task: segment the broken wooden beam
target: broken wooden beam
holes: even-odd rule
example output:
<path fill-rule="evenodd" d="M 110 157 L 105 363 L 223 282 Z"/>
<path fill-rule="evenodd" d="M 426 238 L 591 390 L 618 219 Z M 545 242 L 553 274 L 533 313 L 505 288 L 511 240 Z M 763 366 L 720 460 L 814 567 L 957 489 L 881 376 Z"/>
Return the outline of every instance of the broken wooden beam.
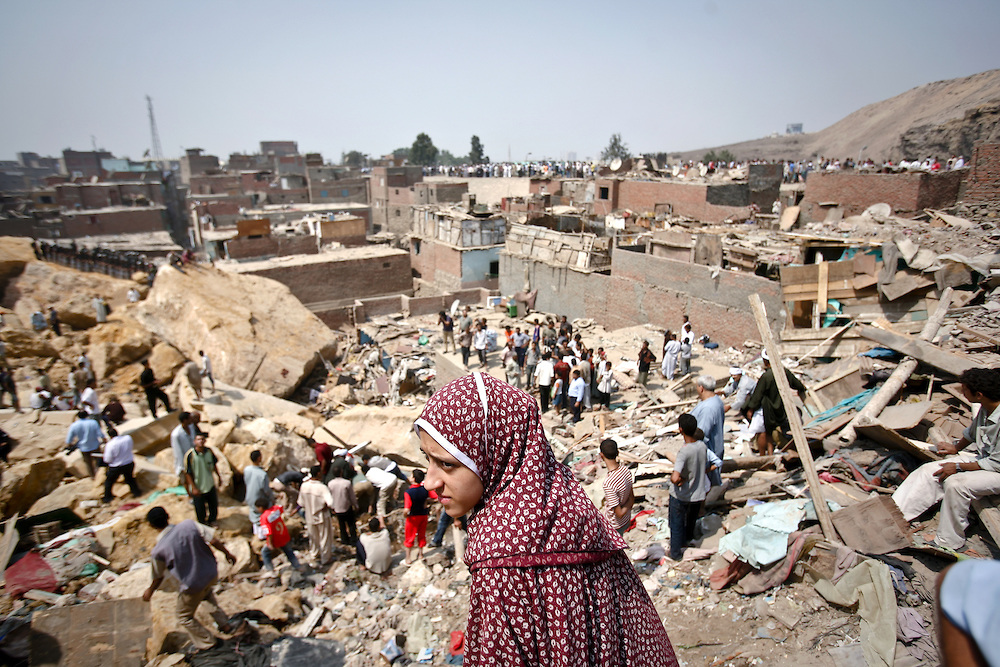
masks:
<path fill-rule="evenodd" d="M 792 432 L 792 437 L 806 476 L 814 506 L 824 537 L 832 542 L 839 542 L 821 486 L 806 436 L 803 429 L 800 417 L 792 398 L 792 392 L 781 362 L 780 350 L 772 334 L 763 303 L 758 293 L 749 296 L 751 308 L 765 347 L 772 362 L 773 374 Z"/>
<path fill-rule="evenodd" d="M 911 356 L 899 363 L 894 371 L 851 422 L 839 434 L 840 441 L 851 442 L 856 438 L 855 427 L 864 420 L 869 420 L 878 416 L 881 412 L 895 397 L 918 366 L 918 360 Z M 948 311 L 952 295 L 952 288 L 946 288 L 942 294 L 937 308 L 925 325 L 920 336 L 922 342 L 930 345 L 929 341 L 935 337 Z M 858 329 L 867 328 L 862 326 Z"/>
<path fill-rule="evenodd" d="M 931 343 L 926 339 L 917 338 L 861 323 L 858 327 L 859 334 L 864 337 L 919 361 L 957 376 L 966 370 L 978 366 L 976 362 L 945 350 Z"/>

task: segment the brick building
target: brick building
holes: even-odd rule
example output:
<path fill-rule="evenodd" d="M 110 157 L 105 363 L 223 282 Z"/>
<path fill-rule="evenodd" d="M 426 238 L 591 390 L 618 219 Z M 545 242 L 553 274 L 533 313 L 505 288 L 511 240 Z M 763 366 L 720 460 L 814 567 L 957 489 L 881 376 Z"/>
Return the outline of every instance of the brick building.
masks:
<path fill-rule="evenodd" d="M 226 270 L 263 276 L 285 284 L 299 300 L 318 314 L 325 309 L 339 308 L 362 298 L 413 293 L 409 254 L 405 251 L 380 245 L 361 248 L 347 248 L 311 255 L 226 265 Z"/>
<path fill-rule="evenodd" d="M 217 156 L 209 155 L 202 155 L 203 149 L 199 148 L 190 148 L 185 150 L 185 155 L 180 158 L 180 179 L 182 183 L 189 184 L 192 176 L 210 173 L 217 173 L 220 169 L 219 161 Z"/>
<path fill-rule="evenodd" d="M 990 203 L 1000 206 L 1000 144 L 981 144 L 974 149 L 962 201 L 970 203 Z"/>
<path fill-rule="evenodd" d="M 744 340 L 759 340 L 759 334 L 748 304 L 749 294 L 759 294 L 765 304 L 773 328 L 781 329 L 784 325 L 780 283 L 746 273 L 725 271 L 718 274 L 709 266 L 655 256 L 641 246 L 637 251 L 621 248 L 612 250 L 610 268 L 597 271 L 574 266 L 572 261 L 546 261 L 524 252 L 515 252 L 505 249 L 500 258 L 500 293 L 509 294 L 522 290 L 527 276 L 530 287 L 538 290 L 535 307 L 541 311 L 567 315 L 570 319 L 581 317 L 592 318 L 609 330 L 646 323 L 665 328 L 678 328 L 684 314 L 689 316 L 698 335 L 705 333 L 721 345 L 741 346 Z M 661 342 L 661 337 L 651 333 L 649 337 L 655 350 Z"/>
<path fill-rule="evenodd" d="M 856 171 L 810 172 L 807 178 L 800 216 L 806 221 L 816 221 L 825 219 L 825 208 L 834 205 L 842 209 L 844 216 L 857 215 L 873 204 L 885 203 L 890 205 L 894 213 L 904 215 L 915 213 L 925 208 L 942 208 L 952 206 L 957 202 L 962 182 L 968 171 L 963 169 L 939 173 L 913 172 L 890 174 L 861 173 Z"/>
<path fill-rule="evenodd" d="M 595 181 L 592 208 L 593 215 L 602 217 L 616 211 L 627 209 L 641 215 L 653 216 L 660 214 L 683 215 L 700 221 L 718 223 L 730 218 L 741 219 L 748 217 L 751 200 L 749 185 L 745 182 L 736 182 L 716 184 L 704 183 L 689 183 L 660 180 L 637 180 L 617 178 L 597 177 Z"/>
<path fill-rule="evenodd" d="M 412 216 L 409 209 L 412 204 L 410 195 L 408 191 L 411 186 L 423 180 L 423 169 L 418 166 L 376 166 L 371 170 L 369 190 L 372 213 L 372 223 L 376 231 L 389 231 L 402 234 L 409 233 Z"/>
<path fill-rule="evenodd" d="M 114 157 L 109 151 L 76 151 L 69 149 L 64 149 L 60 162 L 61 172 L 73 178 L 91 178 L 95 176 L 103 177 L 103 170 L 101 164 L 101 159 L 110 159 Z"/>
<path fill-rule="evenodd" d="M 498 285 L 499 257 L 505 238 L 506 221 L 502 218 L 479 218 L 468 215 L 456 209 L 443 210 L 435 206 L 414 208 L 414 220 L 410 248 L 411 263 L 414 271 L 414 277 L 424 280 L 440 289 L 453 290 L 480 287 L 495 290 Z"/>

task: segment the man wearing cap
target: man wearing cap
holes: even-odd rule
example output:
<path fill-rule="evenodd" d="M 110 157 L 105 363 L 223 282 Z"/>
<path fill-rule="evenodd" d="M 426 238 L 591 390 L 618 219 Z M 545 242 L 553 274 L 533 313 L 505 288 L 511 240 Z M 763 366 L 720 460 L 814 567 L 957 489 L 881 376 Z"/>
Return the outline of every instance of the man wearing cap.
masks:
<path fill-rule="evenodd" d="M 741 414 L 745 406 L 757 383 L 753 378 L 745 374 L 742 368 L 738 367 L 730 367 L 730 379 L 721 392 L 725 397 L 733 397 L 726 407 L 727 413 L 731 410 L 737 414 Z"/>
<path fill-rule="evenodd" d="M 766 370 L 759 380 L 744 408 L 744 415 L 750 420 L 758 409 L 762 409 L 764 425 L 764 431 L 758 438 L 758 454 L 766 456 L 773 455 L 775 442 L 783 447 L 785 441 L 784 434 L 789 428 L 788 418 L 774 376 L 774 372 L 766 349 L 761 355 Z M 798 378 L 787 369 L 781 366 L 792 389 L 799 393 L 801 399 L 807 389 Z"/>

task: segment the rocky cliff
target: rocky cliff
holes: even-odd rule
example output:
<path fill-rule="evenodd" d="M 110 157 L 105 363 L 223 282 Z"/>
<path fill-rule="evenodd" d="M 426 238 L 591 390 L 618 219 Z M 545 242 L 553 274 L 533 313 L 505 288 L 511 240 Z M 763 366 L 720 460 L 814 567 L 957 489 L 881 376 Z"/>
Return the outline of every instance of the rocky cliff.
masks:
<path fill-rule="evenodd" d="M 160 270 L 146 300 L 129 309 L 129 313 L 144 327 L 182 352 L 186 357 L 198 360 L 198 350 L 204 350 L 211 360 L 216 378 L 233 385 L 283 397 L 290 395 L 319 362 L 318 353 L 328 358 L 336 352 L 336 340 L 331 330 L 297 300 L 284 285 L 265 278 L 227 273 L 205 266 L 193 266 L 181 271 L 168 267 Z"/>

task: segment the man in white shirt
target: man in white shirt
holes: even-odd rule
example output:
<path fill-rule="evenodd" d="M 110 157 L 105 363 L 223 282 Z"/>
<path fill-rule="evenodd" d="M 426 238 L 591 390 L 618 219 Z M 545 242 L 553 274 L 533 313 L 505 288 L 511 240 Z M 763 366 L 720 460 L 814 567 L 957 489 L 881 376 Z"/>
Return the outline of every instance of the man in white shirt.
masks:
<path fill-rule="evenodd" d="M 366 478 L 375 488 L 377 493 L 376 506 L 376 513 L 381 525 L 384 527 L 385 523 L 384 519 L 388 512 L 388 505 L 397 487 L 399 479 L 391 473 L 374 466 L 368 466 L 362 463 L 362 470 Z"/>
<path fill-rule="evenodd" d="M 114 429 L 109 427 L 108 431 L 111 439 L 105 447 L 103 457 L 107 467 L 103 501 L 108 504 L 113 498 L 112 489 L 118 478 L 123 476 L 131 491 L 133 497 L 137 498 L 143 495 L 133 475 L 134 465 L 134 458 L 133 451 L 134 443 L 132 437 L 128 435 L 118 435 Z"/>
<path fill-rule="evenodd" d="M 190 412 L 183 411 L 179 415 L 180 423 L 172 431 L 170 437 L 171 447 L 174 457 L 175 471 L 179 479 L 179 485 L 184 485 L 184 462 L 186 454 L 193 446 L 193 439 L 190 433 L 189 429 L 193 422 L 193 418 Z"/>
<path fill-rule="evenodd" d="M 584 394 L 587 388 L 586 384 L 582 377 L 580 370 L 573 370 L 573 379 L 570 385 L 568 393 L 569 394 L 574 422 L 579 422 L 581 419 L 581 411 L 585 401 Z"/>
<path fill-rule="evenodd" d="M 214 378 L 212 374 L 212 366 L 209 358 L 204 351 L 199 351 L 202 363 L 201 373 L 202 377 L 207 378 L 211 385 L 212 392 L 215 392 Z"/>
<path fill-rule="evenodd" d="M 96 382 L 89 380 L 81 394 L 80 401 L 80 407 L 90 415 L 98 415 L 100 411 L 99 401 L 95 387 Z"/>
<path fill-rule="evenodd" d="M 551 360 L 551 353 L 547 351 L 542 354 L 542 359 L 538 364 L 535 370 L 534 376 L 539 390 L 539 395 L 541 406 L 541 412 L 544 413 L 548 411 L 549 407 L 551 387 L 555 373 L 553 364 Z"/>

